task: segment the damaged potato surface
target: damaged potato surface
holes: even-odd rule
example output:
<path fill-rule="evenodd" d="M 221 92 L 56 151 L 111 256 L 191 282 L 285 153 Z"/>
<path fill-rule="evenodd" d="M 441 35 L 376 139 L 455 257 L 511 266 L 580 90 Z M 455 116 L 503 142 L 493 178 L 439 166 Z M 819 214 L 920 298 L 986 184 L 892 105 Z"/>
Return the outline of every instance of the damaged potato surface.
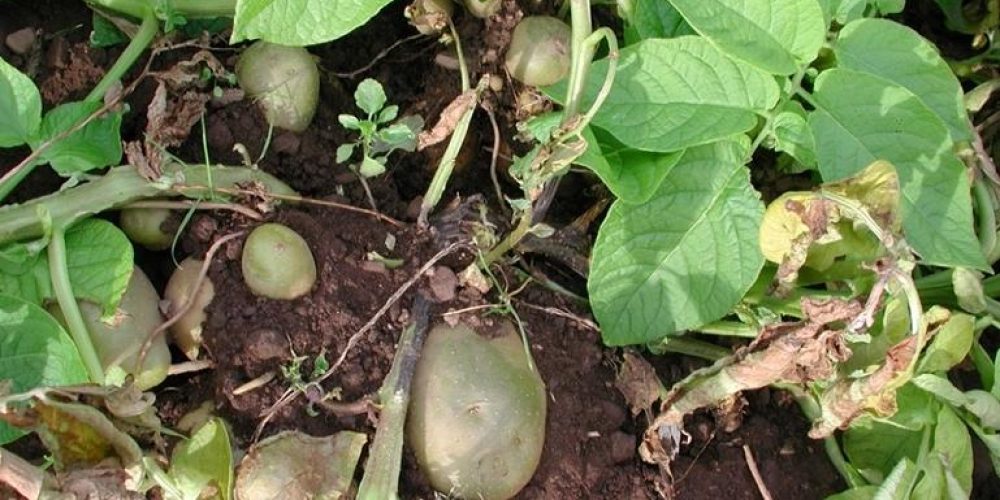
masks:
<path fill-rule="evenodd" d="M 505 499 L 513 496 L 528 483 L 539 463 L 545 435 L 546 396 L 543 382 L 527 356 L 520 338 L 509 324 L 505 324 L 501 336 L 486 340 L 464 324 L 456 327 L 439 326 L 430 332 L 415 371 L 407 432 L 408 441 L 422 470 L 435 489 L 458 498 Z"/>

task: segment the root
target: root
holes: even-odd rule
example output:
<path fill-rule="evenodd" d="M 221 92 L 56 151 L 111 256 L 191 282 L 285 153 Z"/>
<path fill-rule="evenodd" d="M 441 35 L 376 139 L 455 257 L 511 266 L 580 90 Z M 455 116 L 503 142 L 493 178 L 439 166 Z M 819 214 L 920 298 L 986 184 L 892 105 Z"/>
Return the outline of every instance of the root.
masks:
<path fill-rule="evenodd" d="M 259 221 L 263 220 L 263 216 L 257 211 L 239 204 L 230 203 L 200 202 L 193 200 L 146 200 L 131 203 L 123 207 L 123 209 L 136 208 L 143 208 L 188 209 L 215 210 L 227 210 L 241 214 L 253 220 Z"/>

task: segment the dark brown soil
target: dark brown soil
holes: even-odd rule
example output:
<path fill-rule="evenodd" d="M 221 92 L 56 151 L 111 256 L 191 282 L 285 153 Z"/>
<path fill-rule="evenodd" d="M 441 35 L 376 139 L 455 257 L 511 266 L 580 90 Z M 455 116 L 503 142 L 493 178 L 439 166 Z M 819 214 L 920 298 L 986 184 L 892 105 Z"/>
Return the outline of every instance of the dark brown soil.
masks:
<path fill-rule="evenodd" d="M 255 296 L 244 286 L 239 263 L 240 237 L 214 260 L 209 273 L 217 291 L 205 330 L 205 356 L 215 364 L 212 370 L 170 378 L 157 395 L 160 413 L 169 425 L 207 400 L 231 423 L 238 446 L 248 447 L 264 416 L 289 385 L 280 372 L 297 356 L 305 357 L 301 373 L 309 374 L 318 355 L 335 361 L 352 337 L 428 259 L 447 243 L 442 233 L 419 233 L 412 225 L 412 203 L 424 190 L 441 149 L 393 156 L 388 173 L 371 183 L 379 211 L 406 222 L 397 226 L 364 214 L 313 205 L 285 206 L 268 216 L 297 230 L 308 242 L 316 259 L 320 276 L 312 292 L 294 301 L 272 301 Z M 604 347 L 585 311 L 539 285 L 531 285 L 514 299 L 549 394 L 546 443 L 540 467 L 519 499 L 605 498 L 642 499 L 658 497 L 663 490 L 658 470 L 640 461 L 635 451 L 647 417 L 631 415 L 614 382 L 621 351 Z M 339 126 L 336 115 L 354 111 L 352 90 L 363 77 L 375 78 L 385 85 L 390 102 L 400 104 L 401 114 L 421 114 L 430 124 L 459 91 L 458 73 L 433 63 L 441 48 L 429 39 L 409 41 L 351 79 L 333 76 L 365 67 L 390 44 L 413 33 L 402 20 L 403 2 L 396 2 L 366 27 L 340 41 L 312 49 L 325 71 L 321 108 L 311 128 L 300 134 L 277 131 L 260 165 L 307 196 L 368 207 L 364 191 L 348 168 L 333 161 L 335 147 L 352 138 Z M 694 438 L 674 466 L 679 499 L 760 498 L 743 450 L 746 444 L 774 499 L 820 498 L 845 488 L 818 443 L 805 438 L 808 427 L 797 408 L 779 393 L 765 390 L 750 394 L 743 425 L 732 433 L 722 432 L 708 416 L 695 415 L 688 428 Z M 46 105 L 81 95 L 118 52 L 90 49 L 86 42 L 91 16 L 80 1 L 8 2 L 0 22 L 0 55 L 23 69 L 35 63 L 27 57 L 13 55 L 1 42 L 8 33 L 29 25 L 46 34 L 38 49 L 56 56 L 38 59 L 36 76 L 48 90 Z M 460 272 L 470 261 L 468 255 L 443 260 L 432 276 L 401 297 L 348 354 L 343 365 L 323 385 L 324 391 L 339 391 L 342 401 L 354 401 L 374 393 L 391 366 L 398 334 L 408 322 L 414 293 L 430 294 L 430 282 Z M 200 127 L 173 153 L 191 163 L 203 162 L 205 147 L 212 162 L 235 164 L 243 162 L 232 146 L 243 143 L 254 160 L 261 154 L 268 130 L 254 104 L 246 101 L 207 108 L 203 145 Z M 457 19 L 474 72 L 498 71 L 509 32 L 521 14 L 513 0 L 507 0 L 503 16 L 486 24 L 467 15 Z M 488 172 L 494 133 L 484 116 L 476 118 L 449 194 L 495 199 Z M 275 411 L 262 435 L 293 428 L 318 436 L 346 429 L 375 432 L 368 415 L 338 416 L 322 409 L 312 417 L 304 397 Z M 252 230 L 251 221 L 225 213 L 196 215 L 177 260 L 188 254 L 201 256 L 212 241 L 231 232 Z M 576 175 L 566 181 L 554 213 L 568 221 L 591 206 L 592 178 Z M 516 87 L 508 80 L 503 91 L 491 98 L 501 125 L 501 168 L 519 147 L 512 139 Z M 436 300 L 433 321 L 444 321 L 444 313 L 488 305 L 498 297 L 456 286 L 454 297 Z M 134 115 L 126 120 L 125 140 L 139 139 L 145 126 L 143 108 L 153 89 L 142 87 L 130 101 Z M 433 494 L 407 454 L 401 490 L 406 498 L 433 498 Z M 139 262 L 161 286 L 174 266 L 170 255 L 139 251 Z M 667 385 L 702 363 L 688 358 L 668 357 L 653 360 Z M 60 181 L 45 170 L 32 175 L 15 198 L 21 200 L 55 189 Z M 274 381 L 237 396 L 234 389 L 269 372 L 278 373 Z M 391 270 L 368 259 L 369 251 L 404 260 L 402 266 Z M 3 171 L 23 157 L 25 149 L 0 152 Z M 235 63 L 232 51 L 215 54 L 231 69 Z M 493 321 L 478 310 L 463 316 L 481 322 Z M 532 9 L 552 9 L 551 1 Z M 570 288 L 581 289 L 578 275 Z M 184 60 L 177 53 L 166 60 Z"/>

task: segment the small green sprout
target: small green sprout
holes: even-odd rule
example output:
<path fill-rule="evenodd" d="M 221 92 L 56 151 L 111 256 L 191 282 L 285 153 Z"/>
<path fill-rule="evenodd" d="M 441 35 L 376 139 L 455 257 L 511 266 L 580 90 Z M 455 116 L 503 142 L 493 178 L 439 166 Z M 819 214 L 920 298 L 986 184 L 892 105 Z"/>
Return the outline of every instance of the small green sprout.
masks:
<path fill-rule="evenodd" d="M 417 136 L 424 124 L 420 116 L 409 116 L 396 120 L 399 110 L 397 105 L 386 105 L 387 100 L 383 87 L 378 81 L 369 78 L 360 83 L 355 93 L 355 103 L 365 114 L 365 119 L 349 114 L 341 114 L 338 118 L 342 126 L 349 130 L 357 131 L 360 136 L 355 142 L 344 144 L 337 148 L 335 160 L 339 163 L 347 162 L 353 155 L 359 146 L 361 150 L 361 162 L 350 166 L 364 178 L 370 178 L 384 173 L 388 156 L 394 151 L 399 150 L 410 152 L 415 151 Z"/>

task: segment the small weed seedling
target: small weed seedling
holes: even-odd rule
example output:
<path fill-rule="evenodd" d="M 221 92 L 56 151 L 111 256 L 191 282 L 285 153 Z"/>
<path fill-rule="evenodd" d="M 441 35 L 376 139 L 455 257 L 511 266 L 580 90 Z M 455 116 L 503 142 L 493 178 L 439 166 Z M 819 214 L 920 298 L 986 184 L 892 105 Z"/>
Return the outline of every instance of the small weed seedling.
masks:
<path fill-rule="evenodd" d="M 398 105 L 386 105 L 387 99 L 381 84 L 374 79 L 366 79 L 360 83 L 355 93 L 355 103 L 365 114 L 364 118 L 348 114 L 341 114 L 338 118 L 342 126 L 349 130 L 358 131 L 359 137 L 355 142 L 344 144 L 337 148 L 336 159 L 337 163 L 344 163 L 351 159 L 357 148 L 361 149 L 361 161 L 351 167 L 363 178 L 375 177 L 385 172 L 385 167 L 389 154 L 397 150 L 412 152 L 416 146 L 416 137 L 422 127 L 423 121 L 419 116 L 405 117 L 391 124 L 398 116 Z"/>

